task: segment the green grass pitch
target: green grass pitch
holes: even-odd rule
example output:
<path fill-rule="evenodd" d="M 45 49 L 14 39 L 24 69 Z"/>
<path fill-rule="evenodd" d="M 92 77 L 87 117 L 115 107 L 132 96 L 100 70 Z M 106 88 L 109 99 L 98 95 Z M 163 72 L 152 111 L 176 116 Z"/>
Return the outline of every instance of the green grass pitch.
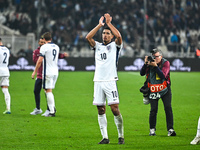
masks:
<path fill-rule="evenodd" d="M 191 149 L 200 149 L 200 145 L 191 145 L 189 144 L 196 134 L 197 127 L 197 123 L 200 113 L 200 92 L 199 88 L 200 78 L 200 72 L 171 72 L 172 90 L 172 104 L 174 115 L 174 128 L 177 133 L 176 137 L 167 137 L 165 115 L 162 102 L 160 99 L 157 121 L 157 135 L 153 137 L 149 136 L 149 126 L 148 121 L 150 105 L 144 105 L 142 101 L 142 95 L 138 89 L 143 85 L 144 77 L 140 77 L 139 72 L 118 72 L 119 77 L 118 86 L 120 101 L 119 107 L 124 119 L 125 141 L 125 145 L 118 145 L 117 132 L 114 122 L 114 118 L 108 105 L 107 107 L 108 133 L 111 144 L 105 145 L 100 145 L 96 144 L 102 139 L 100 132 L 97 119 L 97 107 L 92 105 L 93 95 L 93 78 L 94 72 L 60 72 L 56 87 L 53 91 L 57 110 L 56 117 L 54 118 L 42 117 L 41 115 L 31 116 L 30 113 L 35 107 L 33 90 L 35 81 L 31 79 L 32 72 L 16 71 L 11 72 L 9 91 L 11 95 L 11 105 L 12 115 L 2 115 L 5 108 L 5 103 L 2 92 L 0 96 L 0 149 L 5 150 L 65 150 L 74 150 L 78 149 L 83 150 L 95 150 L 142 149 L 172 149 L 176 150 Z M 43 90 L 41 93 L 41 107 L 44 112 L 46 109 L 46 100 Z"/>

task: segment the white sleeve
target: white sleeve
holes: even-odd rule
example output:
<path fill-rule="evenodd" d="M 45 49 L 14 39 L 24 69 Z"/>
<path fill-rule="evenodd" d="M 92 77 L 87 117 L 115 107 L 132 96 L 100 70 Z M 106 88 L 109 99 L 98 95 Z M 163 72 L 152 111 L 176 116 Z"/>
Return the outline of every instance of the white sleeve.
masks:
<path fill-rule="evenodd" d="M 121 49 L 123 47 L 123 43 L 120 45 L 118 45 L 115 43 L 117 47 Z"/>
<path fill-rule="evenodd" d="M 40 56 L 44 56 L 46 52 L 45 47 L 43 44 L 40 49 Z"/>
<path fill-rule="evenodd" d="M 98 47 L 99 43 L 100 42 L 95 41 L 95 46 L 91 48 L 94 50 Z"/>

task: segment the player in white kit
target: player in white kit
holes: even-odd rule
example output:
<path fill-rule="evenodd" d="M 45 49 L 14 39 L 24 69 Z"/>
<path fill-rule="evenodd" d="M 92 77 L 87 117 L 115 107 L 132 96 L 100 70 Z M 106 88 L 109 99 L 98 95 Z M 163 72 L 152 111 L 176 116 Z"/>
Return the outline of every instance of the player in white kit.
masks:
<path fill-rule="evenodd" d="M 111 24 L 112 19 L 111 15 L 107 13 L 99 19 L 99 24 L 87 34 L 86 38 L 90 45 L 90 46 L 94 48 L 95 52 L 95 63 L 96 65 L 94 79 L 94 94 L 93 105 L 96 105 L 98 110 L 98 121 L 103 139 L 98 143 L 101 144 L 107 144 L 110 142 L 108 137 L 107 128 L 107 120 L 105 112 L 106 112 L 106 98 L 108 104 L 111 108 L 112 112 L 114 115 L 114 121 L 117 127 L 118 133 L 118 144 L 124 144 L 124 134 L 123 119 L 118 107 L 119 101 L 117 86 L 116 81 L 118 80 L 117 71 L 117 66 L 119 55 L 119 53 L 122 48 L 122 39 L 121 35 L 117 29 Z M 105 16 L 105 21 L 107 25 L 108 26 L 104 28 L 102 33 L 102 37 L 103 43 L 100 43 L 94 40 L 93 37 L 100 28 L 104 25 L 103 21 Z M 112 40 L 114 36 L 116 37 L 115 41 L 112 41 Z"/>
<path fill-rule="evenodd" d="M 9 84 L 9 79 L 10 73 L 8 68 L 10 53 L 9 49 L 5 47 L 2 42 L 2 40 L 0 37 L 0 85 L 2 89 L 2 91 L 4 95 L 6 106 L 6 110 L 2 113 L 5 114 L 11 114 L 11 110 L 10 107 L 11 103 L 11 99 L 10 94 L 8 90 Z"/>
<path fill-rule="evenodd" d="M 57 45 L 51 42 L 52 38 L 51 37 L 51 33 L 47 32 L 43 34 L 43 37 L 46 44 L 42 45 L 40 49 L 40 55 L 37 62 L 34 72 L 32 73 L 32 77 L 34 80 L 34 77 L 37 72 L 42 63 L 43 65 L 43 71 L 42 75 L 43 83 L 43 89 L 45 89 L 46 94 L 47 98 L 47 102 L 50 110 L 49 117 L 55 117 L 55 103 L 54 96 L 52 92 L 52 89 L 54 89 L 58 76 L 58 65 L 57 67 L 58 57 L 60 49 Z"/>

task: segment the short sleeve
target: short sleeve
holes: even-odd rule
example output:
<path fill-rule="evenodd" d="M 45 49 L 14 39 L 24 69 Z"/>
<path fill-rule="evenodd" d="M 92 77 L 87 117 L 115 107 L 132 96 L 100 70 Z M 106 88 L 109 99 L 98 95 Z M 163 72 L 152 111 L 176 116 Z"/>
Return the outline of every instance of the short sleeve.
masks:
<path fill-rule="evenodd" d="M 46 50 L 45 46 L 46 45 L 42 45 L 40 49 L 40 56 L 45 56 L 46 51 L 45 48 Z"/>

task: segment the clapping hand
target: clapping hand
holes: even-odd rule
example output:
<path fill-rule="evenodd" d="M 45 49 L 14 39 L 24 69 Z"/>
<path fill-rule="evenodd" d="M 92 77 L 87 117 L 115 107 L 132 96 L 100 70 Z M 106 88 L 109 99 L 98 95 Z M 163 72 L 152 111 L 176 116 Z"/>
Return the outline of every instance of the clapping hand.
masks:
<path fill-rule="evenodd" d="M 102 16 L 99 20 L 99 24 L 102 26 L 104 26 L 105 23 L 103 23 L 104 17 Z"/>
<path fill-rule="evenodd" d="M 110 23 L 112 20 L 112 16 L 111 18 L 110 14 L 106 13 L 105 15 L 104 13 L 104 16 L 106 20 L 106 24 Z"/>

